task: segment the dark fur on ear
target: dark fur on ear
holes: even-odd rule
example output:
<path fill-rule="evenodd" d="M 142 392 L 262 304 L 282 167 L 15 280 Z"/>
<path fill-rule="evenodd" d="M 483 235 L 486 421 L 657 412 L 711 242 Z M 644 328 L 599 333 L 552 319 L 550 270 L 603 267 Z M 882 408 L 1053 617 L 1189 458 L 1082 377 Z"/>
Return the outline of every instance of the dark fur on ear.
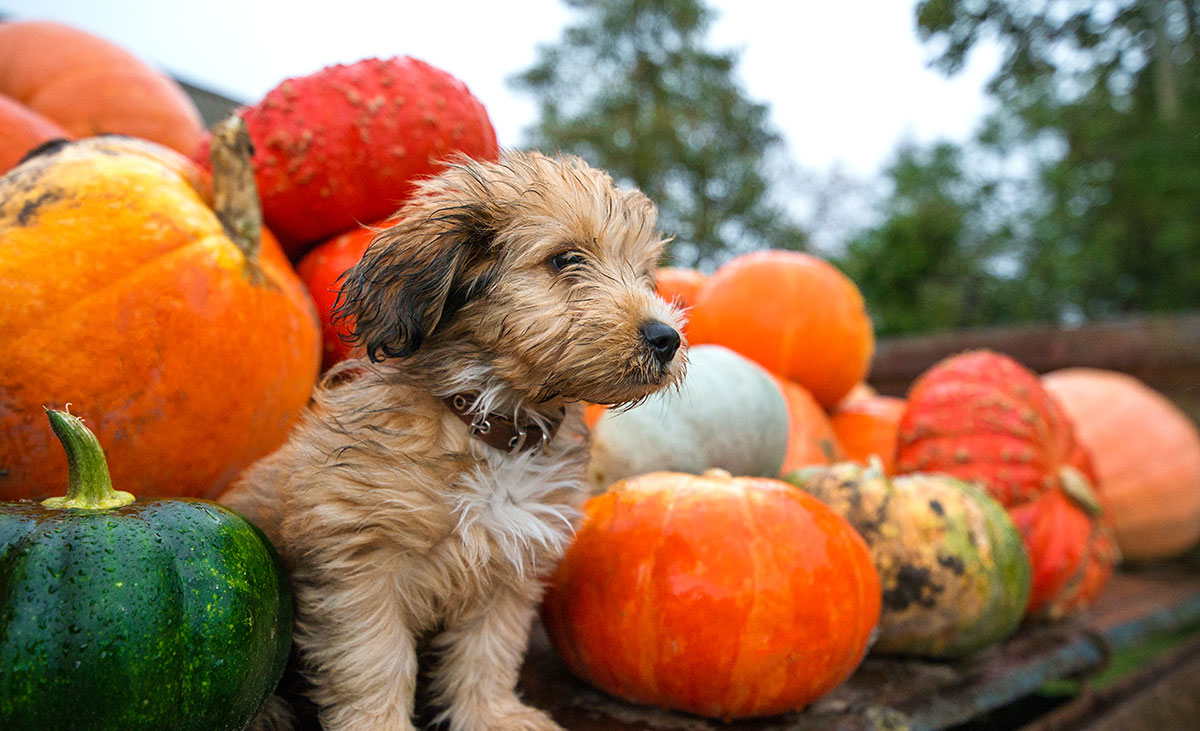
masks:
<path fill-rule="evenodd" d="M 352 321 L 352 342 L 363 346 L 369 358 L 374 362 L 411 355 L 442 323 L 448 322 L 455 312 L 486 285 L 487 276 L 469 278 L 468 273 L 489 251 L 495 236 L 494 212 L 485 204 L 469 204 L 430 211 L 419 202 L 399 214 L 400 222 L 378 233 L 359 262 L 344 274 L 333 316 L 335 320 Z"/>

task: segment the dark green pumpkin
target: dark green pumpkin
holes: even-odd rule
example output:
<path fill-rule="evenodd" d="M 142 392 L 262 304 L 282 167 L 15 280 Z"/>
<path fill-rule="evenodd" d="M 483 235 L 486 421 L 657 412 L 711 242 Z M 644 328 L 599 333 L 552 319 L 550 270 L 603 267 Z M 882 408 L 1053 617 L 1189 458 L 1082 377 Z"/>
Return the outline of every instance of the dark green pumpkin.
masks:
<path fill-rule="evenodd" d="M 34 502 L 0 503 L 0 727 L 7 731 L 69 729 L 167 729 L 207 731 L 243 728 L 271 695 L 280 678 L 289 653 L 291 633 L 291 598 L 280 562 L 266 538 L 246 520 L 214 502 L 191 499 L 159 499 L 142 502 L 111 489 L 99 445 L 78 419 L 62 412 L 49 412 L 53 427 L 67 449 L 72 478 L 67 498 L 50 499 L 72 507 L 52 507 Z"/>

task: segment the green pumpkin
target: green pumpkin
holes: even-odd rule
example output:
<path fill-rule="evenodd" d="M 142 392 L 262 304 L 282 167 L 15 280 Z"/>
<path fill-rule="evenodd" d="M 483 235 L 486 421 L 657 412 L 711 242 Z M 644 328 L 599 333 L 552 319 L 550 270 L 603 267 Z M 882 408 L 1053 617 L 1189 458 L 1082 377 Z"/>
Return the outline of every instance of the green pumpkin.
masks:
<path fill-rule="evenodd" d="M 6 731 L 99 730 L 200 730 L 241 729 L 257 714 L 277 685 L 289 654 L 291 638 L 291 600 L 282 566 L 266 538 L 246 520 L 213 502 L 191 499 L 159 499 L 141 502 L 111 488 L 106 463 L 97 441 L 76 416 L 50 411 L 51 424 L 68 452 L 70 483 L 66 498 L 0 504 L 0 727 Z"/>
<path fill-rule="evenodd" d="M 764 368 L 718 344 L 690 347 L 686 374 L 678 388 L 661 390 L 631 409 L 605 411 L 593 429 L 589 475 L 596 489 L 602 489 L 621 479 L 658 470 L 701 474 L 709 469 L 721 469 L 737 476 L 777 477 L 785 457 L 789 427 L 787 406 L 778 387 Z"/>
<path fill-rule="evenodd" d="M 875 653 L 946 659 L 959 658 L 996 643 L 1011 634 L 1021 622 L 1030 591 L 1030 565 L 1019 533 L 1003 507 L 985 492 L 969 484 L 944 475 L 912 474 L 889 480 L 876 462 L 867 468 L 852 462 L 795 471 L 785 478 L 829 505 L 855 527 L 869 545 L 884 591 L 878 638 L 871 651 Z"/>

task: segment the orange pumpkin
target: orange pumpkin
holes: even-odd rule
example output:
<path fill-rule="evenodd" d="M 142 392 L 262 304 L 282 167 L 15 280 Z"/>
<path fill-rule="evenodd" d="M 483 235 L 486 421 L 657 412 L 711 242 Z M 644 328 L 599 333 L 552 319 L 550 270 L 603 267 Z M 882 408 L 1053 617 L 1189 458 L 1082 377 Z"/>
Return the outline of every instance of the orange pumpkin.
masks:
<path fill-rule="evenodd" d="M 45 150 L 0 178 L 0 321 L 6 324 L 0 344 L 0 499 L 38 498 L 67 478 L 67 462 L 45 429 L 43 406 L 70 402 L 105 446 L 114 483 L 145 497 L 165 494 L 212 496 L 242 468 L 280 445 L 307 400 L 319 365 L 319 331 L 310 299 L 274 239 L 253 227 L 257 201 L 247 160 L 227 174 L 225 165 L 213 186 L 189 160 L 160 145 L 124 137 L 95 137 Z M 228 231 L 245 232 L 233 240 Z"/>
<path fill-rule="evenodd" d="M 784 397 L 788 412 L 789 425 L 787 450 L 780 474 L 786 474 L 801 467 L 832 464 L 844 458 L 844 454 L 827 414 L 808 391 L 794 382 L 775 377 L 775 381 Z"/>
<path fill-rule="evenodd" d="M 48 21 L 20 21 L 0 24 L 0 93 L 60 125 L 72 136 L 83 137 L 109 133 L 130 135 L 157 142 L 185 154 L 192 154 L 200 142 L 204 125 L 195 105 L 179 85 L 114 44 L 76 28 Z M 11 149 L 24 143 L 6 139 L 3 145 L 19 159 L 29 148 L 13 153 Z"/>
<path fill-rule="evenodd" d="M 881 608 L 881 587 L 866 544 L 847 522 L 818 500 L 784 483 L 766 478 L 734 478 L 715 469 L 702 476 L 662 472 L 622 481 L 587 502 L 583 524 L 553 577 L 544 602 L 543 617 L 552 641 L 573 673 L 611 693 L 629 700 L 724 719 L 769 715 L 802 708 L 844 681 L 861 662 Z"/>
<path fill-rule="evenodd" d="M 693 305 L 697 292 L 707 279 L 706 275 L 694 269 L 670 267 L 660 267 L 656 273 L 656 285 L 659 296 L 666 301 L 675 305 L 687 313 Z M 686 335 L 686 322 L 684 328 Z"/>
<path fill-rule="evenodd" d="M 690 316 L 688 332 L 691 344 L 713 343 L 723 345 L 759 363 L 769 371 L 805 386 L 823 407 L 833 407 L 866 375 L 874 349 L 874 335 L 861 294 L 855 284 L 832 265 L 816 257 L 799 252 L 772 250 L 738 256 L 719 268 L 698 292 Z"/>
<path fill-rule="evenodd" d="M 873 454 L 879 458 L 885 475 L 894 474 L 898 426 L 905 409 L 905 399 L 887 396 L 876 395 L 844 401 L 835 409 L 830 418 L 831 427 L 847 459 L 865 464 Z"/>
<path fill-rule="evenodd" d="M 1200 540 L 1200 435 L 1191 420 L 1165 397 L 1132 376 L 1111 371 L 1087 368 L 1069 368 L 1042 376 L 1046 388 L 1057 397 L 1074 422 L 1078 439 L 1091 454 L 1099 492 L 1111 511 L 1117 542 L 1125 558 L 1133 560 L 1165 559 L 1180 554 Z"/>
<path fill-rule="evenodd" d="M 57 124 L 50 120 L 7 97 L 0 95 L 0 164 L 0 173 L 6 172 L 18 163 L 28 152 L 44 142 L 59 138 L 70 138 L 69 134 Z"/>

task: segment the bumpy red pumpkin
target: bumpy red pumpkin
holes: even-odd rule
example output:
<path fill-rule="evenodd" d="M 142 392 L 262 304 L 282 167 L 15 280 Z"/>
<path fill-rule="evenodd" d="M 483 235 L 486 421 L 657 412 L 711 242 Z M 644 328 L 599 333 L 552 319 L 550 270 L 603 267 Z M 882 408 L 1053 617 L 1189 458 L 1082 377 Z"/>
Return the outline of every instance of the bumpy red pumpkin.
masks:
<path fill-rule="evenodd" d="M 1036 375 L 1009 357 L 989 351 L 975 351 L 948 358 L 924 373 L 910 391 L 897 436 L 896 473 L 940 472 L 981 484 L 1007 508 L 1023 534 L 1033 569 L 1033 583 L 1028 612 L 1055 618 L 1087 604 L 1101 589 L 1118 557 L 1109 527 L 1099 518 L 1100 504 L 1089 486 L 1095 481 L 1087 454 L 1074 438 L 1073 427 L 1058 403 L 1044 388 Z M 1053 524 L 1059 529 L 1048 533 L 1040 527 Z"/>
<path fill-rule="evenodd" d="M 367 59 L 353 64 L 332 66 L 303 77 L 285 80 L 256 104 L 240 111 L 256 147 L 254 162 L 266 223 L 278 235 L 290 257 L 297 260 L 313 243 L 392 214 L 411 193 L 416 178 L 437 173 L 443 161 L 457 153 L 484 159 L 497 159 L 499 152 L 496 136 L 485 109 L 464 84 L 446 72 L 407 56 L 389 59 Z M 204 160 L 207 150 L 202 146 L 197 159 Z"/>
<path fill-rule="evenodd" d="M 773 479 L 735 478 L 716 470 L 701 476 L 673 473 L 654 473 L 618 483 L 586 504 L 584 521 L 553 578 L 544 603 L 544 620 L 551 638 L 572 672 L 612 694 L 638 702 L 726 719 L 774 714 L 799 709 L 844 681 L 860 663 L 880 613 L 881 587 L 866 544 L 848 523 L 817 499 Z"/>

